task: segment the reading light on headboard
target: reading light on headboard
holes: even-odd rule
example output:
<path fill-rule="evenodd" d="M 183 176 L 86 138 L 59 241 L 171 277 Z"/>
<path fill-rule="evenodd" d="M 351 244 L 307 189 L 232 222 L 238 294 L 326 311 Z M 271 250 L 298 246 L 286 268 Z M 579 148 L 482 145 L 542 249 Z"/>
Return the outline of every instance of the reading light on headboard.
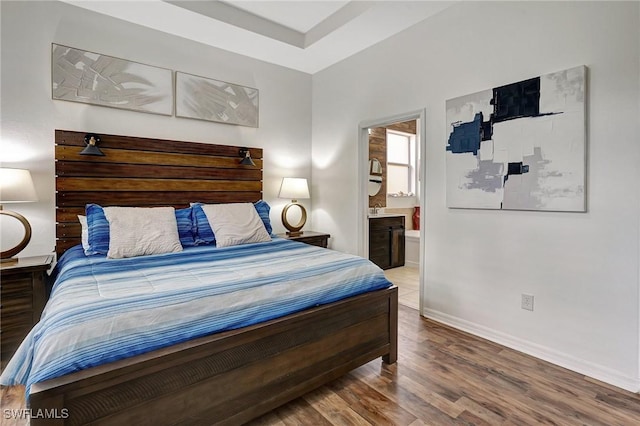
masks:
<path fill-rule="evenodd" d="M 239 164 L 244 165 L 256 166 L 255 165 L 255 164 L 251 157 L 249 149 L 245 148 L 241 148 L 239 151 L 239 156 L 242 157 Z"/>
<path fill-rule="evenodd" d="M 98 148 L 97 144 L 100 143 L 100 136 L 96 134 L 86 134 L 84 138 L 84 143 L 85 141 L 86 146 L 80 153 L 80 155 L 104 156 L 105 154 Z"/>

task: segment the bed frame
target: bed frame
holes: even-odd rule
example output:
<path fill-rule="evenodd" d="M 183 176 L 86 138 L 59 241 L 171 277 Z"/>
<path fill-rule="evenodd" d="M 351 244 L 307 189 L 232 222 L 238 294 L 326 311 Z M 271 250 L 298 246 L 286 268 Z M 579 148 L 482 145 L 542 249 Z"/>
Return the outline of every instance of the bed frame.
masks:
<path fill-rule="evenodd" d="M 221 424 L 241 424 L 259 416 L 320 386 L 378 357 L 393 364 L 397 357 L 397 287 L 360 295 L 245 328 L 216 334 L 71 374 L 34 385 L 30 397 L 31 410 L 46 409 L 57 418 L 32 418 L 32 424 Z M 106 155 L 102 157 L 80 156 L 85 133 L 56 131 L 57 254 L 80 241 L 80 230 L 75 215 L 82 213 L 85 202 L 94 202 L 104 205 L 128 205 L 137 206 L 170 205 L 183 208 L 188 201 L 218 202 L 251 202 L 262 198 L 262 149 L 250 148 L 256 167 L 239 165 L 239 147 L 105 135 L 101 135 L 100 147 Z"/>

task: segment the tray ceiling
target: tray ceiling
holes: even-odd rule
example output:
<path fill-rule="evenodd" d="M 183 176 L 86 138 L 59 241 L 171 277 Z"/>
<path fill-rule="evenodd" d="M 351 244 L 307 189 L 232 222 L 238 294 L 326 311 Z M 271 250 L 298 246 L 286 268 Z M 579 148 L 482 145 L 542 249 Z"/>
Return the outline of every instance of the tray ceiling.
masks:
<path fill-rule="evenodd" d="M 330 66 L 430 17 L 456 2 L 450 1 L 240 1 L 236 0 L 216 1 L 171 1 L 167 0 L 107 1 L 61 0 L 69 4 L 219 48 L 290 68 L 312 74 Z"/>

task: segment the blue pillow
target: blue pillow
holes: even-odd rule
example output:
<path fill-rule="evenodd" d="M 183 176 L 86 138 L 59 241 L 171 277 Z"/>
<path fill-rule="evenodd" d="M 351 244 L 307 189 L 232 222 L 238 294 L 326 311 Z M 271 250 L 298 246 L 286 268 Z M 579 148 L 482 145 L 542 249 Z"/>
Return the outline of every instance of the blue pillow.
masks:
<path fill-rule="evenodd" d="M 192 203 L 192 220 L 195 227 L 195 245 L 210 244 L 215 244 L 215 236 L 204 211 L 201 203 Z"/>
<path fill-rule="evenodd" d="M 263 199 L 254 203 L 254 206 L 265 226 L 267 233 L 272 236 L 272 228 L 269 215 L 270 213 L 270 206 Z"/>
<path fill-rule="evenodd" d="M 85 255 L 107 254 L 109 249 L 109 224 L 107 220 L 102 207 L 96 204 L 86 204 L 85 209 L 87 219 L 88 237 L 88 247 L 85 251 Z"/>
<path fill-rule="evenodd" d="M 192 219 L 192 207 L 180 209 L 175 209 L 175 213 L 177 224 L 180 242 L 183 247 L 195 246 L 196 244 L 194 228 L 194 223 Z"/>
<path fill-rule="evenodd" d="M 85 250 L 85 255 L 107 254 L 109 249 L 109 241 L 110 237 L 109 228 L 109 224 L 107 220 L 102 207 L 96 204 L 87 204 L 85 210 L 87 218 L 88 238 L 88 249 Z M 185 208 L 183 209 L 176 209 L 175 213 L 180 241 L 183 247 L 195 246 L 196 242 L 194 238 L 194 228 L 192 220 L 192 208 Z"/>
<path fill-rule="evenodd" d="M 215 236 L 204 211 L 202 208 L 202 203 L 192 203 L 193 215 L 193 220 L 196 230 L 196 236 L 195 240 L 197 245 L 204 244 L 216 244 Z M 263 199 L 254 203 L 254 206 L 263 223 L 268 234 L 272 237 L 272 228 L 269 215 L 270 211 L 270 206 Z"/>

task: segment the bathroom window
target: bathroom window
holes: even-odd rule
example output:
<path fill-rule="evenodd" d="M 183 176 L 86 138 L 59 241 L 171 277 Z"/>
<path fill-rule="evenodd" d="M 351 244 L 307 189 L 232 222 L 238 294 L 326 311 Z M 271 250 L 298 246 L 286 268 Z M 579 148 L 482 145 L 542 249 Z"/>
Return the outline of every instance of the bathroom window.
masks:
<path fill-rule="evenodd" d="M 415 170 L 416 160 L 416 150 L 415 135 L 395 131 L 387 130 L 387 191 L 390 195 L 397 196 L 403 196 L 414 195 L 416 192 L 416 174 Z"/>

